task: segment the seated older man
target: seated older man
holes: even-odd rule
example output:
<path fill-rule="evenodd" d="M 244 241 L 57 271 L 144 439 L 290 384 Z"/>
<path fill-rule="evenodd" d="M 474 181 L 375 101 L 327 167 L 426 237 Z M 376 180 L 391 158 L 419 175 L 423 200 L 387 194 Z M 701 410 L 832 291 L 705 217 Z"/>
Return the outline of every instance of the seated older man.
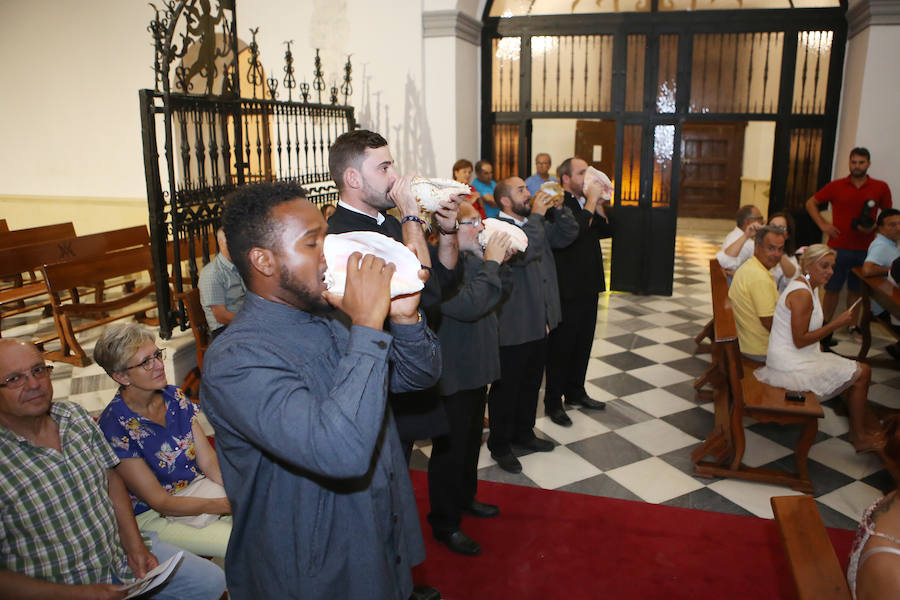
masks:
<path fill-rule="evenodd" d="M 877 235 L 870 245 L 862 269 L 862 273 L 865 277 L 882 276 L 887 276 L 893 262 L 900 258 L 900 211 L 890 208 L 881 211 L 877 219 Z M 900 320 L 892 316 L 873 300 L 871 304 L 872 313 L 886 323 L 890 323 L 894 330 L 900 332 Z M 900 360 L 900 343 L 895 343 L 886 347 L 887 352 L 896 360 Z"/>
<path fill-rule="evenodd" d="M 754 239 L 754 253 L 735 273 L 728 294 L 732 303 L 741 353 L 747 357 L 764 363 L 775 307 L 779 297 L 774 276 L 770 271 L 781 260 L 785 242 L 784 230 L 776 227 L 766 226 L 758 229 Z"/>
<path fill-rule="evenodd" d="M 113 469 L 119 462 L 94 421 L 78 404 L 52 401 L 51 369 L 33 344 L 4 338 L 0 342 L 0 596 L 14 598 L 59 598 L 114 599 L 127 596 L 121 584 L 145 573 L 180 550 L 161 541 L 151 533 L 149 549 L 137 527 L 125 485 Z M 218 599 L 225 589 L 224 573 L 217 565 L 186 552 L 180 565 L 165 586 L 154 591 L 154 598 Z"/>
<path fill-rule="evenodd" d="M 729 274 L 733 274 L 741 265 L 753 255 L 754 251 L 753 239 L 756 232 L 762 224 L 764 220 L 758 208 L 750 204 L 740 207 L 735 217 L 736 226 L 726 237 L 716 257 L 719 263 Z"/>

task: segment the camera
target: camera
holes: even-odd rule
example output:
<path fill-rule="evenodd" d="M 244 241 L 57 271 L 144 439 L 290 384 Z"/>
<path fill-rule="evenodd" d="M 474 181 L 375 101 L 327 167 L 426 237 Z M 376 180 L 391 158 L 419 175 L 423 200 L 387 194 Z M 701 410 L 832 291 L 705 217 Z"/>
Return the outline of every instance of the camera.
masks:
<path fill-rule="evenodd" d="M 871 199 L 865 200 L 865 202 L 859 216 L 853 218 L 851 223 L 852 227 L 860 229 L 868 229 L 874 226 L 875 222 L 874 218 L 871 215 L 872 210 L 875 208 L 876 204 L 875 200 Z"/>

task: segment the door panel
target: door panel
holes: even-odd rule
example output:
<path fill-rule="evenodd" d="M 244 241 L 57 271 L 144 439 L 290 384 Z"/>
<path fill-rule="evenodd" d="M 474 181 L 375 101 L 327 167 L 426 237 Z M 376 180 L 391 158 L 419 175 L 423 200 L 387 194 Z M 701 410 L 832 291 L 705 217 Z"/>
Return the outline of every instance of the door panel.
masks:
<path fill-rule="evenodd" d="M 732 218 L 740 204 L 740 180 L 743 158 L 743 136 L 746 123 L 695 123 L 685 122 L 682 131 L 682 158 L 678 216 Z"/>
<path fill-rule="evenodd" d="M 616 124 L 613 120 L 597 121 L 577 120 L 576 125 L 574 155 L 584 159 L 588 164 L 614 178 L 615 158 Z M 595 154 L 599 154 L 600 161 L 594 161 Z"/>

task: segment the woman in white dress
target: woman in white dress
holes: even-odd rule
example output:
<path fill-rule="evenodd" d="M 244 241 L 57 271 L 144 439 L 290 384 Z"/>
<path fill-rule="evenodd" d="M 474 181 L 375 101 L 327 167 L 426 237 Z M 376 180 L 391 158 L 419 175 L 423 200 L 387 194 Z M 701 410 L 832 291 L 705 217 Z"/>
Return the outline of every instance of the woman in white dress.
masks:
<path fill-rule="evenodd" d="M 755 375 L 760 381 L 792 391 L 811 391 L 824 400 L 845 392 L 850 418 L 850 440 L 857 452 L 872 451 L 878 448 L 882 438 L 878 432 L 867 432 L 865 428 L 865 408 L 871 372 L 867 365 L 833 354 L 820 351 L 819 341 L 834 331 L 853 322 L 853 313 L 849 309 L 823 327 L 823 313 L 816 290 L 832 277 L 836 251 L 822 244 L 816 244 L 807 248 L 801 259 L 802 276 L 791 281 L 780 297 L 775 310 L 766 356 L 766 365 L 756 370 Z"/>

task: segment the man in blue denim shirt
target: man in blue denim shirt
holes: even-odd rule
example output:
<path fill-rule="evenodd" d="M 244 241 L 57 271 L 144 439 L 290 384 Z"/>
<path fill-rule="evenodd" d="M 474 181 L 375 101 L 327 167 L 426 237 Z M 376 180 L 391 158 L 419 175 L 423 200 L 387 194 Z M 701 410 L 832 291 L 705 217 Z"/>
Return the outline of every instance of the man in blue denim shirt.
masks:
<path fill-rule="evenodd" d="M 386 405 L 387 392 L 431 387 L 440 375 L 440 347 L 418 312 L 419 294 L 391 299 L 389 288 L 394 266 L 372 256 L 350 255 L 345 296 L 336 297 L 325 291 L 323 243 L 327 225 L 302 188 L 289 182 L 244 186 L 228 200 L 223 219 L 232 257 L 250 291 L 241 312 L 209 349 L 205 357 L 201 401 L 214 429 L 224 483 L 233 511 L 233 528 L 225 563 L 230 595 L 234 600 L 266 598 L 342 599 L 371 598 L 405 600 L 414 594 L 410 567 L 424 561 L 424 550 L 411 483 L 392 414 Z M 330 304 L 341 309 L 351 323 L 350 327 L 325 313 Z M 391 334 L 381 331 L 387 317 L 391 323 Z"/>

